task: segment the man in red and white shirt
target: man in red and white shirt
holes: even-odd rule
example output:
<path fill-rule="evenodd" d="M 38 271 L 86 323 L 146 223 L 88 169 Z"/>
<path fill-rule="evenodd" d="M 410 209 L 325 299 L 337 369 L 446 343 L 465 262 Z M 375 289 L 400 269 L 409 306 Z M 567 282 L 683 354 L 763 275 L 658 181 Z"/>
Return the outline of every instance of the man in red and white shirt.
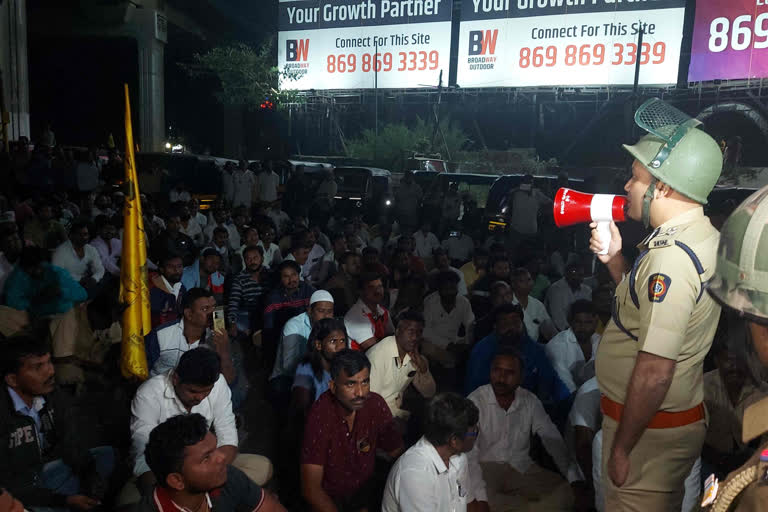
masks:
<path fill-rule="evenodd" d="M 378 274 L 365 273 L 360 276 L 360 298 L 350 309 L 345 316 L 344 320 L 350 341 L 350 348 L 358 350 L 367 350 L 383 338 L 394 334 L 394 327 L 388 310 L 381 305 L 384 298 L 384 289 L 382 279 Z"/>

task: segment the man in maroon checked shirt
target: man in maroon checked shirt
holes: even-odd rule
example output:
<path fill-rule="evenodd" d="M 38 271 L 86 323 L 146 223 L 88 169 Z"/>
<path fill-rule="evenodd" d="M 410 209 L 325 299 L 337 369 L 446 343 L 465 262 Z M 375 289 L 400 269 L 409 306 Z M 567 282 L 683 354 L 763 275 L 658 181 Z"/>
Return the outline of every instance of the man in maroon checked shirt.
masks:
<path fill-rule="evenodd" d="M 302 453 L 301 468 L 302 494 L 314 512 L 357 512 L 363 510 L 376 510 L 376 503 L 382 495 L 384 479 L 379 482 L 373 477 L 377 449 L 381 449 L 395 459 L 403 450 L 403 441 L 397 430 L 388 406 L 380 395 L 370 392 L 369 378 L 371 365 L 364 353 L 348 349 L 337 353 L 331 362 L 329 390 L 322 394 L 312 407 L 307 418 Z"/>

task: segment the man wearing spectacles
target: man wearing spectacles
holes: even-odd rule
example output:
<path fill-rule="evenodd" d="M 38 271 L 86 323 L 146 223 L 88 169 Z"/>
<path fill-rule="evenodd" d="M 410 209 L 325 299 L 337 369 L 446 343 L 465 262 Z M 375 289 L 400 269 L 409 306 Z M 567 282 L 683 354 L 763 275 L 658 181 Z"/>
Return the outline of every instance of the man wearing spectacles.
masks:
<path fill-rule="evenodd" d="M 442 393 L 431 399 L 427 407 L 424 436 L 396 462 L 389 474 L 384 493 L 382 508 L 383 512 L 425 512 L 440 511 L 463 512 L 470 510 L 489 510 L 484 485 L 479 468 L 470 468 L 467 454 L 473 448 L 479 432 L 478 426 L 479 414 L 477 407 L 469 400 L 454 393 Z"/>

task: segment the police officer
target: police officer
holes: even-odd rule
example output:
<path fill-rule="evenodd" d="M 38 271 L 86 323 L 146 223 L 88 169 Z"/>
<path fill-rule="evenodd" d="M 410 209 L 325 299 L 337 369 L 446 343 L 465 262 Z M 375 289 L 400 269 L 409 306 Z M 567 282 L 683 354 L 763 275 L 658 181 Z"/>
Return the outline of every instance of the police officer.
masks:
<path fill-rule="evenodd" d="M 721 305 L 736 312 L 746 320 L 754 348 L 763 365 L 768 367 L 768 187 L 764 187 L 744 201 L 733 213 L 722 227 L 720 244 L 718 249 L 716 275 L 708 291 Z M 768 510 L 768 488 L 766 476 L 767 462 L 759 460 L 768 447 L 767 443 L 761 446 L 754 455 L 744 466 L 730 474 L 715 496 L 712 512 Z M 745 444 L 768 431 L 768 398 L 749 406 L 744 414 L 742 436 Z"/>
<path fill-rule="evenodd" d="M 719 234 L 704 214 L 702 205 L 718 180 L 722 166 L 722 154 L 716 142 L 696 126 L 700 123 L 661 101 L 653 98 L 641 106 L 634 117 L 638 125 L 650 133 L 633 146 L 623 146 L 635 158 L 630 179 L 626 184 L 628 217 L 654 229 L 639 246 L 640 254 L 630 268 L 621 254 L 621 236 L 614 223 L 607 255 L 598 255 L 618 285 L 614 296 L 612 318 L 604 332 L 597 352 L 596 373 L 602 394 L 603 430 L 603 483 L 606 511 L 681 511 L 685 481 L 700 454 L 707 430 L 703 400 L 703 363 L 717 327 L 720 306 L 703 290 L 714 273 Z M 604 247 L 597 231 L 593 229 L 589 247 L 597 254 Z"/>

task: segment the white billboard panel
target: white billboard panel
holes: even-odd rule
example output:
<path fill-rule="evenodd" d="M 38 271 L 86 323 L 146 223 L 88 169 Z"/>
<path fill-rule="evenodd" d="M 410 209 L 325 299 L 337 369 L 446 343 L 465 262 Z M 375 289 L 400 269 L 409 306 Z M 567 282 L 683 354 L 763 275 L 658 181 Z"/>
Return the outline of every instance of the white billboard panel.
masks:
<path fill-rule="evenodd" d="M 301 90 L 391 88 L 412 88 L 436 86 L 443 71 L 443 83 L 447 85 L 450 56 L 452 0 L 280 0 L 279 9 L 278 65 L 281 70 L 290 70 L 299 76 L 294 80 L 283 80 L 281 88 Z"/>
<path fill-rule="evenodd" d="M 637 58 L 641 61 L 639 83 L 643 85 L 673 84 L 677 82 L 686 0 L 637 0 L 628 3 L 615 0 L 465 0 L 462 5 L 462 18 L 460 29 L 457 82 L 462 87 L 633 85 Z M 637 47 L 638 35 L 641 28 L 644 33 L 642 48 Z"/>

